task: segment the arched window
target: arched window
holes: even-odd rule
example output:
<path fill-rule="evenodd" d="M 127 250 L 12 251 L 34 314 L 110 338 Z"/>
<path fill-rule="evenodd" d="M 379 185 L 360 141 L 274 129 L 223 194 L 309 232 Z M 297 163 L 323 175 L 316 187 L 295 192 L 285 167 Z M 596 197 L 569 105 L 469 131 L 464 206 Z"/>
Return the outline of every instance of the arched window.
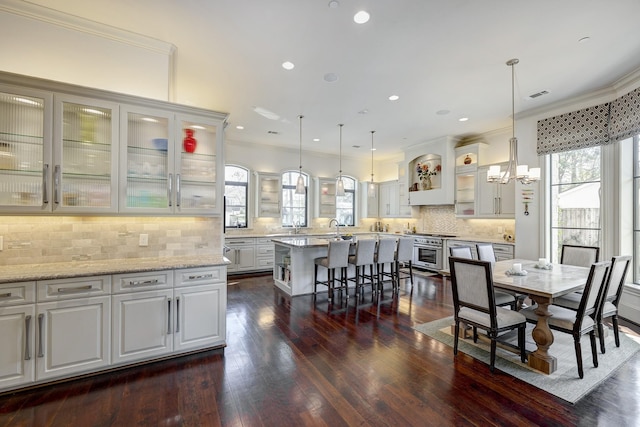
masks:
<path fill-rule="evenodd" d="M 282 227 L 306 227 L 308 215 L 308 188 L 309 178 L 307 174 L 302 173 L 305 185 L 305 194 L 295 194 L 296 186 L 300 171 L 287 171 L 282 174 Z"/>
<path fill-rule="evenodd" d="M 355 179 L 343 175 L 342 179 L 345 191 L 345 196 L 336 196 L 336 217 L 341 225 L 350 226 L 354 226 L 355 224 L 356 187 L 357 187 Z"/>
<path fill-rule="evenodd" d="M 248 224 L 247 218 L 248 206 L 248 194 L 249 170 L 239 166 L 227 165 L 225 168 L 225 226 L 232 228 L 246 228 Z"/>

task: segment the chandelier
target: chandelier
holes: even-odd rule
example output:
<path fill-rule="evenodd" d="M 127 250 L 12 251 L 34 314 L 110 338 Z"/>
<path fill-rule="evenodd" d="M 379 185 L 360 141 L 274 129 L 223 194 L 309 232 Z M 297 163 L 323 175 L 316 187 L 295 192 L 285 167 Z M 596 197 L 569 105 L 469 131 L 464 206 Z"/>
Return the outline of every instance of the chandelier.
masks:
<path fill-rule="evenodd" d="M 514 92 L 515 80 L 515 70 L 514 66 L 519 63 L 519 59 L 511 59 L 505 63 L 512 68 L 512 136 L 509 143 L 509 160 L 506 170 L 502 171 L 500 165 L 494 165 L 490 166 L 487 175 L 487 181 L 502 184 L 506 184 L 515 179 L 519 181 L 523 184 L 528 184 L 540 180 L 540 168 L 535 168 L 529 169 L 527 165 L 520 165 L 518 162 L 517 143 L 517 139 L 515 135 L 515 96 Z"/>

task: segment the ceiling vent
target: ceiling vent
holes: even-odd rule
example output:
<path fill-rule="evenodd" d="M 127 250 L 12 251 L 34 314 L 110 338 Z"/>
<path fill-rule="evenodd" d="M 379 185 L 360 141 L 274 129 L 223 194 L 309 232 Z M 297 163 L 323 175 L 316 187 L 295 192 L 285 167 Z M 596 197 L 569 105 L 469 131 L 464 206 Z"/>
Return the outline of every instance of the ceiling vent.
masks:
<path fill-rule="evenodd" d="M 535 99 L 541 96 L 549 94 L 549 92 L 545 90 L 529 95 L 527 98 L 528 99 Z"/>
<path fill-rule="evenodd" d="M 278 131 L 274 131 L 270 130 L 266 133 L 274 135 L 278 135 L 279 133 Z"/>

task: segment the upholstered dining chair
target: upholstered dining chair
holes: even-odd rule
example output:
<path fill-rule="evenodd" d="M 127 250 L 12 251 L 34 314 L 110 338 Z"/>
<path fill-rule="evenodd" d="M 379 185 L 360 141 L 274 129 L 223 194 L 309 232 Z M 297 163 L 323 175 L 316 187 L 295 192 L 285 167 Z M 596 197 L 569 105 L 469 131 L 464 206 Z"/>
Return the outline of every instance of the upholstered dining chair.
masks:
<path fill-rule="evenodd" d="M 398 240 L 394 258 L 395 260 L 394 273 L 396 277 L 396 283 L 399 287 L 400 279 L 401 279 L 400 264 L 408 265 L 409 273 L 402 273 L 403 278 L 409 278 L 412 286 L 413 286 L 413 274 L 412 265 L 413 253 L 414 239 L 409 237 L 400 237 Z"/>
<path fill-rule="evenodd" d="M 328 301 L 331 305 L 333 299 L 335 287 L 336 270 L 340 270 L 340 276 L 339 280 L 340 284 L 339 290 L 345 289 L 346 293 L 346 297 L 348 300 L 348 287 L 347 276 L 348 260 L 351 241 L 347 240 L 331 240 L 328 246 L 328 252 L 326 257 L 319 257 L 314 260 L 315 279 L 314 284 L 314 297 L 317 293 L 317 286 L 320 284 L 328 287 Z M 324 267 L 327 271 L 327 281 L 321 281 L 318 276 L 319 267 Z"/>
<path fill-rule="evenodd" d="M 479 260 L 491 262 L 493 266 L 496 262 L 495 252 L 494 251 L 493 244 L 489 243 L 476 243 L 476 248 Z M 497 291 L 507 293 L 511 295 L 515 298 L 516 302 L 514 309 L 519 310 L 523 307 L 523 301 L 526 299 L 527 295 L 514 292 L 504 291 Z"/>
<path fill-rule="evenodd" d="M 577 310 L 568 309 L 554 304 L 548 305 L 548 310 L 551 315 L 548 319 L 548 324 L 551 329 L 570 334 L 573 336 L 579 376 L 581 380 L 584 377 L 581 346 L 581 336 L 589 332 L 594 367 L 598 367 L 596 343 L 597 314 L 606 290 L 606 282 L 611 262 L 607 261 L 592 264 L 586 284 Z M 539 316 L 535 313 L 536 307 L 523 308 L 520 312 L 525 316 L 529 322 L 537 323 Z"/>
<path fill-rule="evenodd" d="M 515 295 L 511 293 L 504 291 L 499 290 L 495 290 L 494 294 L 496 299 L 496 305 L 501 307 L 505 306 L 509 306 L 513 310 L 517 310 L 517 301 Z M 449 248 L 451 257 L 456 257 L 468 259 L 472 259 L 472 252 L 470 246 L 454 246 Z"/>
<path fill-rule="evenodd" d="M 372 293 L 375 292 L 374 259 L 376 248 L 376 239 L 358 239 L 354 255 L 350 255 L 348 259 L 349 264 L 355 266 L 355 276 L 348 279 L 354 281 L 356 289 L 356 296 L 364 296 L 364 286 L 367 280 L 371 283 Z M 369 275 L 366 274 L 366 267 L 369 267 Z"/>
<path fill-rule="evenodd" d="M 598 261 L 600 248 L 598 247 L 562 244 L 560 264 L 579 266 L 588 268 L 594 263 Z"/>
<path fill-rule="evenodd" d="M 618 315 L 618 306 L 627 274 L 632 258 L 631 256 L 614 256 L 611 261 L 610 271 L 608 276 L 604 293 L 604 298 L 596 316 L 601 353 L 605 354 L 604 331 L 603 320 L 608 318 L 612 319 L 615 342 L 616 346 L 620 347 L 617 313 Z M 574 310 L 578 310 L 582 294 L 578 292 L 574 292 L 555 299 L 553 303 L 558 306 Z"/>
<path fill-rule="evenodd" d="M 454 257 L 450 257 L 449 262 L 453 294 L 455 327 L 454 340 L 454 355 L 457 355 L 460 326 L 461 322 L 473 327 L 473 334 L 474 342 L 477 341 L 477 329 L 479 328 L 486 331 L 491 341 L 490 362 L 490 371 L 494 371 L 496 352 L 496 341 L 499 333 L 509 330 L 517 329 L 521 360 L 525 363 L 526 357 L 525 345 L 526 319 L 521 313 L 496 306 L 492 276 L 491 262 Z"/>

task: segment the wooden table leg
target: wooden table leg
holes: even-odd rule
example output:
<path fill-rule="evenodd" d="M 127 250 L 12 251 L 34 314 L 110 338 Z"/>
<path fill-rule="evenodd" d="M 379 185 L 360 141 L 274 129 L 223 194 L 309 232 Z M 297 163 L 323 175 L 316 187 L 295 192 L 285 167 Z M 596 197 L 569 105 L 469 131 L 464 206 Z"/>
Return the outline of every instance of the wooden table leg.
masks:
<path fill-rule="evenodd" d="M 551 315 L 548 310 L 548 306 L 552 303 L 549 299 L 537 296 L 529 296 L 538 305 L 535 311 L 539 318 L 537 323 L 532 332 L 533 338 L 537 345 L 537 349 L 528 355 L 528 363 L 530 367 L 548 374 L 554 372 L 557 368 L 557 360 L 554 356 L 550 355 L 548 351 L 554 340 L 553 333 L 549 327 L 548 320 Z"/>

